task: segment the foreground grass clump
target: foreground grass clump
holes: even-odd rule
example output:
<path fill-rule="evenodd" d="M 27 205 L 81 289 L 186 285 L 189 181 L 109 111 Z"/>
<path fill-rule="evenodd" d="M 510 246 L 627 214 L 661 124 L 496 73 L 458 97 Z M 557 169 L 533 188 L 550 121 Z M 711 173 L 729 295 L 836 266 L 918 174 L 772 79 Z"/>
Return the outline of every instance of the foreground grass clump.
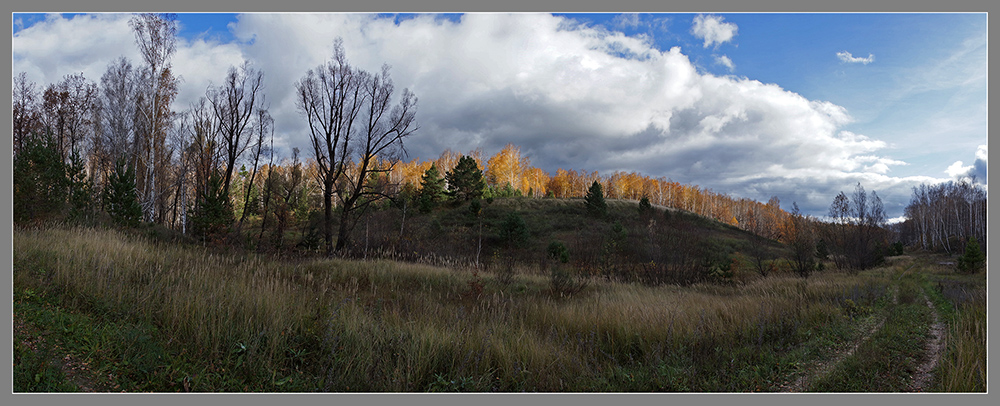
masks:
<path fill-rule="evenodd" d="M 58 330 L 68 339 L 86 343 L 61 348 L 93 365 L 103 387 L 132 391 L 612 391 L 774 391 L 806 362 L 823 358 L 835 343 L 853 338 L 852 323 L 885 297 L 890 279 L 883 273 L 844 274 L 824 272 L 806 280 L 788 275 L 751 280 L 742 285 L 645 286 L 596 280 L 571 296 L 552 292 L 549 278 L 539 271 L 500 275 L 381 261 L 308 260 L 284 262 L 263 257 L 223 255 L 200 248 L 152 242 L 117 231 L 75 228 L 14 230 L 14 289 L 25 304 L 15 313 L 40 329 L 56 330 L 58 325 L 28 309 L 43 304 L 58 313 L 82 314 L 90 323 L 79 323 L 82 333 Z M 156 354 L 138 361 L 127 358 L 135 353 Z"/>

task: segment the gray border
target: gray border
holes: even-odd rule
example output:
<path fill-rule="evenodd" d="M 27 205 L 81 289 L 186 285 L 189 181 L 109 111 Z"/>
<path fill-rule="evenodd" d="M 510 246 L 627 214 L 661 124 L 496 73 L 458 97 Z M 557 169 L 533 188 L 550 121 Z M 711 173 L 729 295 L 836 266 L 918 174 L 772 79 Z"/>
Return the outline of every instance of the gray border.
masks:
<path fill-rule="evenodd" d="M 551 11 L 568 12 L 987 12 L 998 9 L 997 5 L 986 0 L 935 1 L 871 0 L 829 1 L 804 3 L 791 0 L 740 1 L 736 0 L 634 0 L 609 2 L 560 0 L 529 0 L 478 2 L 470 4 L 455 0 L 420 0 L 416 3 L 403 0 L 349 0 L 332 3 L 318 0 L 272 2 L 261 0 L 246 2 L 235 0 L 208 3 L 196 0 L 136 4 L 123 0 L 88 1 L 84 4 L 63 0 L 30 1 L 15 0 L 15 4 L 5 4 L 2 9 L 11 12 L 86 11 L 143 11 L 202 12 L 223 11 L 260 12 L 291 11 L 297 12 L 352 11 L 383 12 L 547 12 Z M 6 389 L 0 396 L 0 402 L 7 404 L 157 404 L 194 403 L 270 404 L 290 401 L 296 404 L 362 403 L 381 404 L 507 404 L 511 403 L 598 404 L 614 403 L 637 404 L 691 403 L 706 404 L 853 404 L 860 401 L 866 404 L 1000 404 L 1000 396 L 983 395 L 859 394 L 826 395 L 820 394 L 489 394 L 482 395 L 380 394 L 300 394 L 292 395 L 264 394 L 185 394 L 171 395 L 151 394 L 13 395 Z M 6 224 L 10 228 L 11 198 L 11 161 L 3 166 L 3 207 Z M 10 325 L 11 304 L 4 301 L 5 321 Z M 0 153 L 10 156 L 11 144 L 0 142 Z M 2 341 L 8 349 L 12 348 L 10 329 Z M 4 261 L 11 263 L 12 255 L 9 249 L 3 251 Z M 11 382 L 10 369 L 2 368 L 7 383 Z M 994 324 L 998 316 L 991 308 L 989 323 Z M 10 128 L 10 117 L 3 115 L 4 128 Z M 4 235 L 8 247 L 12 247 L 11 233 Z M 987 248 L 991 253 L 997 244 L 990 240 Z M 11 91 L 9 82 L 5 82 L 4 91 Z M 12 280 L 8 275 L 7 286 L 11 286 Z M 992 369 L 994 362 L 989 362 L 989 373 Z"/>

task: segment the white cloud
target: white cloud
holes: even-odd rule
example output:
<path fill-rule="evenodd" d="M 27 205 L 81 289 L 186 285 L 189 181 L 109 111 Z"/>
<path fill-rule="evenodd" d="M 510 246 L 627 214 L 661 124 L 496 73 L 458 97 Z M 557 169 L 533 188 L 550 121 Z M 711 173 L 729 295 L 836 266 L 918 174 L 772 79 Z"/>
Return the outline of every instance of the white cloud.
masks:
<path fill-rule="evenodd" d="M 639 13 L 624 13 L 616 16 L 613 21 L 616 25 L 624 27 L 635 28 L 641 25 Z"/>
<path fill-rule="evenodd" d="M 988 160 L 987 145 L 979 145 L 975 154 L 976 158 L 972 165 L 967 166 L 960 160 L 955 162 L 944 171 L 949 177 L 958 180 L 969 179 L 974 178 L 978 184 L 987 184 L 987 166 Z"/>
<path fill-rule="evenodd" d="M 726 67 L 731 72 L 735 70 L 735 65 L 729 57 L 725 55 L 714 55 L 716 64 L 722 65 Z"/>
<path fill-rule="evenodd" d="M 858 57 L 854 57 L 850 52 L 844 51 L 840 51 L 842 52 L 837 52 L 836 56 L 842 61 L 848 63 L 861 63 L 865 65 L 874 62 L 874 55 L 872 54 L 865 58 Z"/>
<path fill-rule="evenodd" d="M 723 22 L 724 18 L 720 16 L 708 15 L 699 15 L 694 18 L 691 31 L 693 35 L 704 40 L 704 49 L 712 45 L 717 46 L 725 42 L 730 42 L 735 35 L 737 35 L 738 28 L 736 24 L 727 22 Z"/>

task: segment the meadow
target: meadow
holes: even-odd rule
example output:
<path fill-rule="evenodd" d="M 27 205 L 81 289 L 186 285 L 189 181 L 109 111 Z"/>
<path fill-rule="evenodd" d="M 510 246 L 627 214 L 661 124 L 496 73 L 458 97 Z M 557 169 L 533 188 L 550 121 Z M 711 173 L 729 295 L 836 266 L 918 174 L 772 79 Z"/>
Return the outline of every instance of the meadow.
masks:
<path fill-rule="evenodd" d="M 214 251 L 208 248 L 159 241 L 131 232 L 79 227 L 18 228 L 14 232 L 15 392 L 81 390 L 111 391 L 430 392 L 727 392 L 782 391 L 861 339 L 877 353 L 903 336 L 912 346 L 900 349 L 891 363 L 899 382 L 880 387 L 856 369 L 881 375 L 878 364 L 831 371 L 799 391 L 902 391 L 921 358 L 930 312 L 919 297 L 926 291 L 949 312 L 948 352 L 941 363 L 938 390 L 979 391 L 986 385 L 976 386 L 976 371 L 985 370 L 985 286 L 924 265 L 928 258 L 894 257 L 887 266 L 859 273 L 819 272 L 805 279 L 789 273 L 741 278 L 739 283 L 650 286 L 591 277 L 573 292 L 554 288 L 552 274 L 533 265 L 501 273 L 462 267 L 439 267 L 381 260 L 292 259 Z M 906 315 L 898 328 L 891 320 L 871 338 L 869 328 L 890 313 Z"/>

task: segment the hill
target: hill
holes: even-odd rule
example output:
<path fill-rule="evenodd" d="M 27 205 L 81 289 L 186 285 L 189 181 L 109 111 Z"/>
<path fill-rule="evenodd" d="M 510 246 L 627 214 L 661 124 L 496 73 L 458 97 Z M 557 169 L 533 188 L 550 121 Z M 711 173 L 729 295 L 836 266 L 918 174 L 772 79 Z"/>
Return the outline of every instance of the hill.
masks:
<path fill-rule="evenodd" d="M 480 202 L 476 213 L 476 203 L 447 203 L 425 214 L 409 208 L 405 215 L 400 207 L 387 207 L 362 217 L 353 231 L 351 255 L 358 257 L 377 256 L 409 261 L 491 268 L 514 267 L 523 272 L 543 271 L 558 260 L 551 256 L 564 246 L 569 267 L 585 275 L 608 277 L 623 281 L 636 281 L 649 284 L 672 283 L 687 284 L 705 280 L 714 272 L 730 273 L 738 268 L 753 276 L 755 259 L 768 267 L 779 267 L 773 259 L 786 256 L 787 249 L 782 245 L 724 223 L 683 210 L 655 206 L 641 209 L 637 201 L 608 199 L 608 216 L 598 218 L 588 214 L 583 199 L 510 197 Z"/>

